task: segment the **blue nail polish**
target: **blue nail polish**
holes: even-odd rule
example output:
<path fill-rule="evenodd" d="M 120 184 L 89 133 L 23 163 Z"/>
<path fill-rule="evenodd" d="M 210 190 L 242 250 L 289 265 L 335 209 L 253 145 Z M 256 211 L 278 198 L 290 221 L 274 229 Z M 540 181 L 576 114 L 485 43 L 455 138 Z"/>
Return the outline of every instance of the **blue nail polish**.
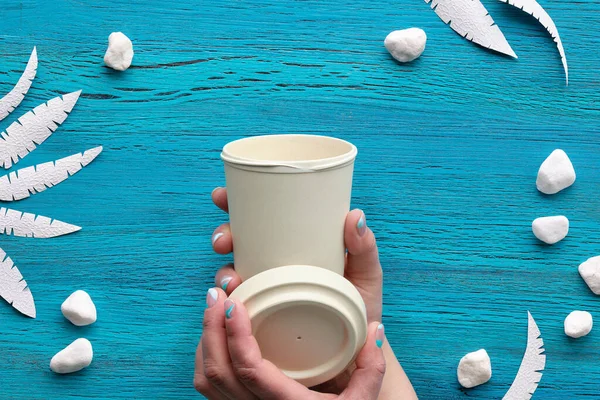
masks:
<path fill-rule="evenodd" d="M 232 304 L 226 308 L 225 315 L 227 319 L 230 319 L 232 316 L 232 312 L 235 306 L 235 304 L 229 300 L 225 301 L 228 302 L 229 302 Z"/>
<path fill-rule="evenodd" d="M 383 344 L 385 337 L 384 325 L 383 324 L 379 324 L 377 328 L 375 337 L 376 341 L 376 345 L 379 349 L 380 348 L 384 345 Z"/>
<path fill-rule="evenodd" d="M 359 229 L 363 228 L 365 224 L 364 220 L 365 219 L 361 216 L 357 224 L 357 228 Z"/>
<path fill-rule="evenodd" d="M 357 231 L 360 237 L 364 236 L 364 233 L 365 235 L 367 229 L 366 226 L 366 221 L 363 213 L 359 219 L 356 226 L 357 226 Z"/>
<path fill-rule="evenodd" d="M 227 276 L 223 278 L 220 283 L 221 283 L 221 287 L 223 291 L 226 291 L 228 285 L 232 279 L 232 277 L 228 276 Z"/>

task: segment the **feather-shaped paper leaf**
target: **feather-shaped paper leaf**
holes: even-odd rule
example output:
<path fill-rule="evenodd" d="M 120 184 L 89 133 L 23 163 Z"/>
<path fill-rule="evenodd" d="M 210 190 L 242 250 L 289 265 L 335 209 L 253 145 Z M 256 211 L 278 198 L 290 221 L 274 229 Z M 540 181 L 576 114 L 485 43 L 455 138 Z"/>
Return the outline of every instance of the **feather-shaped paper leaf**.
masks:
<path fill-rule="evenodd" d="M 38 60 L 37 55 L 36 48 L 35 46 L 31 54 L 25 70 L 13 89 L 0 100 L 0 120 L 2 120 L 8 116 L 21 102 L 31 86 L 32 82 L 35 78 L 38 64 Z"/>
<path fill-rule="evenodd" d="M 448 24 L 455 31 L 463 37 L 483 47 L 517 58 L 514 52 L 497 25 L 496 25 L 486 9 L 479 0 L 425 0 L 426 3 L 430 3 L 432 8 L 444 23 Z"/>
<path fill-rule="evenodd" d="M 52 99 L 47 102 L 36 107 L 19 118 L 18 121 L 13 122 L 5 131 L 0 134 L 0 165 L 7 169 L 16 163 L 48 138 L 67 117 L 77 101 L 81 91 L 65 94 L 62 98 L 58 97 Z"/>
<path fill-rule="evenodd" d="M 13 236 L 40 238 L 49 238 L 69 234 L 80 230 L 81 227 L 70 224 L 43 216 L 39 216 L 29 213 L 24 213 L 15 210 L 2 207 L 0 210 L 0 233 Z"/>
<path fill-rule="evenodd" d="M 520 367 L 514 380 L 510 388 L 503 398 L 503 400 L 529 400 L 537 388 L 542 376 L 542 372 L 545 368 L 546 356 L 542 353 L 545 351 L 543 347 L 543 340 L 540 336 L 540 332 L 535 321 L 528 311 L 528 333 L 527 346 Z"/>
<path fill-rule="evenodd" d="M 32 318 L 36 318 L 36 312 L 34 300 L 31 292 L 20 272 L 11 259 L 1 248 L 0 251 L 0 296 L 10 304 L 17 310 L 23 314 Z"/>
<path fill-rule="evenodd" d="M 568 67 L 566 57 L 561 39 L 556 26 L 554 22 L 550 16 L 536 0 L 498 0 L 511 5 L 531 15 L 538 20 L 541 25 L 545 27 L 545 28 L 552 37 L 557 46 L 565 73 L 566 79 L 566 83 L 568 86 Z"/>
<path fill-rule="evenodd" d="M 21 200 L 28 197 L 32 194 L 41 192 L 62 182 L 79 171 L 93 161 L 101 152 L 103 148 L 101 146 L 85 151 L 83 154 L 79 153 L 57 160 L 21 169 L 0 177 L 0 200 L 5 201 Z"/>

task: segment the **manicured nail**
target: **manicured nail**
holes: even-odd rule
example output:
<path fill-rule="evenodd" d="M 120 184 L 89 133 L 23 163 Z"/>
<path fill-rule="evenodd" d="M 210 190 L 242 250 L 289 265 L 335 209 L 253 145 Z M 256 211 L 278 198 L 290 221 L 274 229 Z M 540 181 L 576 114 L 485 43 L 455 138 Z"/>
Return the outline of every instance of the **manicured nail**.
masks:
<path fill-rule="evenodd" d="M 384 326 L 383 324 L 379 324 L 377 328 L 375 337 L 376 341 L 376 344 L 378 348 L 381 348 L 385 339 L 385 333 Z"/>
<path fill-rule="evenodd" d="M 226 291 L 228 285 L 232 279 L 232 277 L 230 276 L 226 276 L 222 278 L 220 282 L 221 288 L 224 290 L 222 291 Z"/>
<path fill-rule="evenodd" d="M 207 308 L 210 308 L 215 305 L 218 299 L 218 293 L 216 289 L 215 288 L 212 288 L 208 289 L 206 300 Z"/>
<path fill-rule="evenodd" d="M 220 233 L 216 233 L 213 237 L 212 240 L 212 244 L 214 245 L 218 239 L 219 240 L 224 234 L 222 232 L 218 232 Z"/>
<path fill-rule="evenodd" d="M 359 219 L 357 223 L 357 229 L 359 236 L 363 237 L 362 236 L 366 233 L 366 227 L 367 229 L 364 213 L 363 213 Z"/>
<path fill-rule="evenodd" d="M 218 190 L 223 188 L 220 187 L 217 187 L 213 189 L 211 193 L 211 196 Z"/>
<path fill-rule="evenodd" d="M 227 319 L 231 319 L 232 317 L 232 313 L 235 307 L 235 303 L 232 300 L 228 299 L 224 302 L 225 315 Z"/>

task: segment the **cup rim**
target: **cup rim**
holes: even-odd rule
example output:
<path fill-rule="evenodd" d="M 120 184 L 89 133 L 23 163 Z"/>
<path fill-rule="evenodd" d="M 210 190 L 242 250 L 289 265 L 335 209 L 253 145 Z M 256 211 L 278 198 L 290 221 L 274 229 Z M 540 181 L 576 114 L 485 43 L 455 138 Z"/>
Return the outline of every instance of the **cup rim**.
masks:
<path fill-rule="evenodd" d="M 306 171 L 314 171 L 335 168 L 353 162 L 357 155 L 358 151 L 355 145 L 345 140 L 339 138 L 323 135 L 301 134 L 274 134 L 272 135 L 262 135 L 246 137 L 227 143 L 223 148 L 221 154 L 221 158 L 224 162 L 238 166 L 259 167 L 280 167 L 296 169 Z M 265 138 L 267 137 L 309 137 L 329 140 L 345 144 L 349 146 L 349 151 L 336 156 L 317 159 L 296 161 L 284 160 L 259 160 L 236 156 L 231 153 L 230 148 L 235 144 L 244 141 L 251 141 Z"/>

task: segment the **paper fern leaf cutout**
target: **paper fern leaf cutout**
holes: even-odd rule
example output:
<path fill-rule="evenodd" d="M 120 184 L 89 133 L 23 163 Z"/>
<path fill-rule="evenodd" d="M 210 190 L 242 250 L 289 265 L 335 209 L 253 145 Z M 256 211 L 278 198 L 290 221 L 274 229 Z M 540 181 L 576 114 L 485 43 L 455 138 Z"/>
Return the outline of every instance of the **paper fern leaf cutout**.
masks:
<path fill-rule="evenodd" d="M 23 314 L 32 318 L 36 318 L 36 312 L 34 300 L 31 292 L 20 272 L 11 259 L 1 248 L 0 251 L 0 296 L 10 304 L 17 310 Z"/>
<path fill-rule="evenodd" d="M 566 79 L 566 83 L 568 86 L 568 66 L 563 46 L 558 31 L 554 22 L 542 6 L 537 3 L 536 0 L 498 0 L 511 5 L 531 15 L 538 20 L 541 25 L 545 27 L 545 28 L 552 37 L 557 46 L 561 59 L 565 73 Z"/>
<path fill-rule="evenodd" d="M 495 23 L 483 5 L 479 0 L 425 0 L 426 3 L 431 3 L 431 7 L 444 23 L 448 24 L 455 31 L 463 37 L 483 47 L 517 58 L 514 52 L 499 28 Z"/>
<path fill-rule="evenodd" d="M 21 102 L 31 86 L 32 82 L 35 79 L 38 62 L 36 48 L 35 46 L 31 54 L 25 70 L 15 86 L 11 91 L 0 100 L 0 120 L 2 120 L 8 116 Z"/>
<path fill-rule="evenodd" d="M 48 238 L 69 234 L 80 230 L 81 227 L 73 225 L 46 217 L 18 211 L 2 207 L 0 210 L 0 233 L 8 235 L 12 235 L 21 237 Z"/>
<path fill-rule="evenodd" d="M 540 331 L 528 310 L 528 337 L 526 350 L 516 377 L 508 391 L 503 398 L 503 400 L 529 400 L 537 388 L 542 376 L 542 372 L 545 368 L 546 356 L 542 353 L 545 351 L 543 347 L 543 340 L 540 336 Z"/>
<path fill-rule="evenodd" d="M 5 201 L 21 200 L 28 197 L 32 194 L 41 192 L 62 182 L 79 171 L 93 161 L 101 152 L 103 148 L 101 146 L 85 151 L 87 152 L 75 154 L 65 158 L 21 169 L 4 176 L 0 177 L 0 200 Z"/>
<path fill-rule="evenodd" d="M 19 120 L 12 123 L 5 131 L 1 133 L 0 144 L 0 165 L 7 169 L 16 163 L 48 138 L 67 117 L 77 101 L 81 92 L 81 90 L 64 95 L 62 99 L 58 97 L 52 99 L 47 102 L 36 107 L 19 118 Z"/>

